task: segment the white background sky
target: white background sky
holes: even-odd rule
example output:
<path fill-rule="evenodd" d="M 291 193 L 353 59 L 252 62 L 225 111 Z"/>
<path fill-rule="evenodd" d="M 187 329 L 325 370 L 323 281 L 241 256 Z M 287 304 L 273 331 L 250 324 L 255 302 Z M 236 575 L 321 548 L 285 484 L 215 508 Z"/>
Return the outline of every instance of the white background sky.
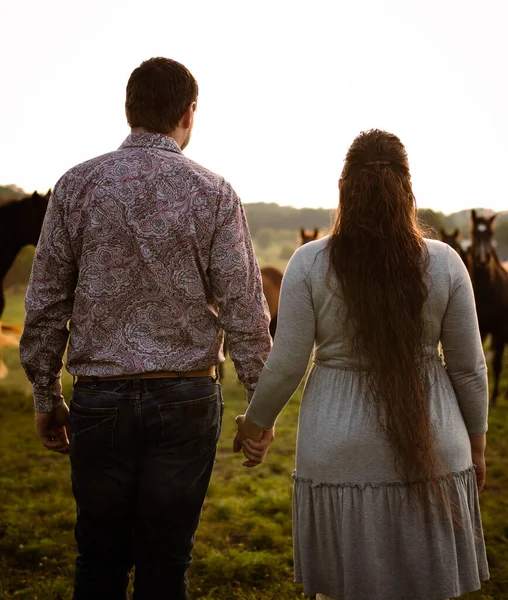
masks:
<path fill-rule="evenodd" d="M 72 165 L 118 147 L 129 132 L 124 115 L 125 86 L 132 69 L 151 56 L 167 56 L 183 62 L 199 81 L 200 95 L 193 136 L 185 154 L 228 178 L 245 202 L 272 202 L 299 207 L 336 207 L 337 182 L 348 146 L 359 131 L 376 127 L 398 134 L 408 149 L 417 204 L 447 213 L 470 207 L 488 207 L 498 211 L 508 209 L 508 191 L 505 176 L 508 171 L 508 6 L 504 0 L 475 2 L 467 0 L 258 0 L 254 3 L 240 0 L 89 0 L 79 3 L 74 0 L 5 0 L 0 6 L 0 119 L 0 184 L 14 183 L 28 190 L 46 191 Z"/>

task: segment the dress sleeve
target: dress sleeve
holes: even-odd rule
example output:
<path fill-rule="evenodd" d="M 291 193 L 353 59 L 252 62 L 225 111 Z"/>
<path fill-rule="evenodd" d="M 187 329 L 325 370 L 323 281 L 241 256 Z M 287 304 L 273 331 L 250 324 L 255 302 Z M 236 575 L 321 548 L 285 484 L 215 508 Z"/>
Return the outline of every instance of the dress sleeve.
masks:
<path fill-rule="evenodd" d="M 221 191 L 214 238 L 212 245 L 209 272 L 212 292 L 219 308 L 218 316 L 220 325 L 227 335 L 228 349 L 239 379 L 245 386 L 248 402 L 252 396 L 262 369 L 271 348 L 271 337 L 269 331 L 270 315 L 262 287 L 261 273 L 256 259 L 243 207 L 240 200 L 230 185 L 225 182 Z"/>
<path fill-rule="evenodd" d="M 450 278 L 450 297 L 442 323 L 441 340 L 445 362 L 469 435 L 481 435 L 487 431 L 488 402 L 488 385 L 486 365 L 479 330 L 473 290 L 470 277 L 460 257 L 450 249 L 447 249 Z"/>
<path fill-rule="evenodd" d="M 35 254 L 25 302 L 25 324 L 20 343 L 20 358 L 28 378 L 32 384 L 35 407 L 38 412 L 49 412 L 63 400 L 61 393 L 61 382 L 62 360 L 65 350 L 69 333 L 67 325 L 72 313 L 77 275 L 77 269 L 66 225 L 62 202 L 65 196 L 65 187 L 61 184 L 56 185 L 49 203 Z"/>
<path fill-rule="evenodd" d="M 315 315 L 312 300 L 310 282 L 306 275 L 301 251 L 297 251 L 290 260 L 282 282 L 278 316 L 277 330 L 272 350 L 262 372 L 255 392 L 246 414 L 260 428 L 269 429 L 273 426 L 278 416 L 297 388 L 306 371 L 315 338 Z"/>

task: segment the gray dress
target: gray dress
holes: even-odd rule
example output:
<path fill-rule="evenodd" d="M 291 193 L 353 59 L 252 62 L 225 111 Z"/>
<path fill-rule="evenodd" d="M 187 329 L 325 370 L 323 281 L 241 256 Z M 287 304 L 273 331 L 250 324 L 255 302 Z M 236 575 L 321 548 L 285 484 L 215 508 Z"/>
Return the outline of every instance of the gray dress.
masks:
<path fill-rule="evenodd" d="M 375 415 L 369 411 L 369 402 L 364 402 L 359 372 L 351 370 L 350 348 L 343 319 L 344 306 L 329 288 L 327 237 L 299 248 L 289 263 L 282 285 L 277 336 L 246 415 L 261 428 L 270 428 L 304 376 L 313 349 L 313 363 L 305 385 L 300 411 L 293 499 L 293 522 L 295 577 L 308 595 L 323 593 L 342 600 L 441 600 L 475 590 L 489 577 L 469 435 L 482 435 L 487 429 L 488 394 L 486 368 L 478 327 L 470 278 L 459 256 L 448 246 L 435 240 L 425 240 L 430 257 L 427 275 L 429 294 L 424 310 L 427 326 L 426 343 L 430 360 L 425 362 L 432 418 L 439 447 L 451 477 L 452 496 L 457 515 L 437 505 L 426 512 L 405 501 L 406 490 L 394 468 L 394 456 L 388 442 L 379 434 Z M 438 343 L 441 342 L 446 368 L 439 357 Z"/>

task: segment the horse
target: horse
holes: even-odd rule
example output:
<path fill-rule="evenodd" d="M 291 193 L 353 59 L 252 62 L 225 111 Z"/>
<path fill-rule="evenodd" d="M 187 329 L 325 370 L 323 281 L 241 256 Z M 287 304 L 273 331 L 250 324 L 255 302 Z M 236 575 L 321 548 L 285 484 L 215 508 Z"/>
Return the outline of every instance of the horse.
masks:
<path fill-rule="evenodd" d="M 3 312 L 5 301 L 3 289 L 3 281 L 21 248 L 27 245 L 37 245 L 44 218 L 48 204 L 51 191 L 50 189 L 45 195 L 41 195 L 36 191 L 31 195 L 18 200 L 12 200 L 0 206 L 0 318 Z"/>
<path fill-rule="evenodd" d="M 270 320 L 269 329 L 273 341 L 275 336 L 277 325 L 277 319 L 280 291 L 283 275 L 279 269 L 269 266 L 260 268 L 262 281 L 263 293 L 267 302 L 270 314 Z M 218 364 L 219 378 L 223 379 L 225 374 L 224 369 L 224 362 Z M 224 337 L 223 348 L 224 357 L 227 351 L 227 341 Z"/>
<path fill-rule="evenodd" d="M 279 302 L 280 292 L 283 274 L 279 269 L 269 266 L 261 267 L 261 273 L 263 290 L 270 312 L 270 323 L 269 328 L 272 340 L 275 336 L 277 325 L 278 308 Z"/>
<path fill-rule="evenodd" d="M 309 242 L 316 240 L 320 237 L 319 231 L 319 227 L 315 227 L 313 231 L 309 231 L 304 229 L 305 228 L 300 228 L 300 246 L 302 246 Z"/>
<path fill-rule="evenodd" d="M 508 339 L 508 272 L 503 266 L 498 257 L 492 244 L 494 232 L 493 225 L 497 215 L 495 214 L 489 217 L 478 216 L 474 208 L 471 213 L 471 234 L 470 271 L 475 297 L 479 325 L 482 342 L 489 333 L 492 337 L 494 386 L 491 396 L 491 404 L 495 407 L 499 390 L 499 383 L 502 367 L 504 346 Z"/>
<path fill-rule="evenodd" d="M 441 228 L 440 231 L 440 237 L 441 241 L 447 244 L 458 253 L 461 258 L 466 266 L 468 268 L 468 252 L 464 251 L 459 241 L 460 236 L 460 232 L 457 227 L 452 233 L 448 233 L 448 232 Z"/>
<path fill-rule="evenodd" d="M 49 200 L 51 189 L 44 195 L 40 195 L 36 190 L 32 195 L 9 201 L 0 206 L 0 319 L 5 306 L 3 286 L 4 278 L 22 247 L 30 244 L 36 246 L 38 241 Z M 6 346 L 17 346 L 21 335 L 21 328 L 5 324 L 0 323 L 0 379 L 6 377 L 7 369 L 1 357 L 1 349 Z"/>
<path fill-rule="evenodd" d="M 261 268 L 261 273 L 263 290 L 268 306 L 270 313 L 270 321 L 269 330 L 273 340 L 275 336 L 277 327 L 278 309 L 281 285 L 282 284 L 283 274 L 279 269 L 271 266 L 266 266 Z M 300 246 L 317 239 L 320 237 L 319 227 L 315 227 L 313 231 L 308 231 L 303 228 L 300 229 Z M 223 363 L 219 363 L 219 374 L 221 378 L 225 377 Z M 225 338 L 223 347 L 224 355 L 227 351 L 227 343 Z"/>

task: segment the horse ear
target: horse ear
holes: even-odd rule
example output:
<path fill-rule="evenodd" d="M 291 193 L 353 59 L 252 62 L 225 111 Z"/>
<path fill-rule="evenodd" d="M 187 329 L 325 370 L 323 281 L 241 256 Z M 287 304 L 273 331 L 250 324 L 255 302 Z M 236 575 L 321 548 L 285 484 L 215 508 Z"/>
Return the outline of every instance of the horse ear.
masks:
<path fill-rule="evenodd" d="M 446 237 L 446 233 L 444 229 L 442 228 L 440 228 L 440 234 L 442 238 Z"/>
<path fill-rule="evenodd" d="M 300 228 L 300 234 L 303 240 L 305 237 L 305 232 L 304 228 Z"/>
<path fill-rule="evenodd" d="M 489 222 L 491 226 L 492 225 L 496 219 L 497 218 L 497 214 L 495 214 L 490 218 Z"/>
<path fill-rule="evenodd" d="M 46 199 L 49 199 L 50 198 L 52 189 L 50 188 L 49 188 L 45 196 Z"/>
<path fill-rule="evenodd" d="M 320 228 L 316 227 L 314 229 L 314 237 L 316 240 L 319 234 L 319 229 Z"/>
<path fill-rule="evenodd" d="M 460 233 L 460 232 L 459 228 L 456 228 L 453 233 L 453 238 L 456 239 L 459 237 Z"/>
<path fill-rule="evenodd" d="M 476 219 L 476 210 L 474 209 L 472 209 L 471 213 L 471 217 L 474 222 Z"/>

